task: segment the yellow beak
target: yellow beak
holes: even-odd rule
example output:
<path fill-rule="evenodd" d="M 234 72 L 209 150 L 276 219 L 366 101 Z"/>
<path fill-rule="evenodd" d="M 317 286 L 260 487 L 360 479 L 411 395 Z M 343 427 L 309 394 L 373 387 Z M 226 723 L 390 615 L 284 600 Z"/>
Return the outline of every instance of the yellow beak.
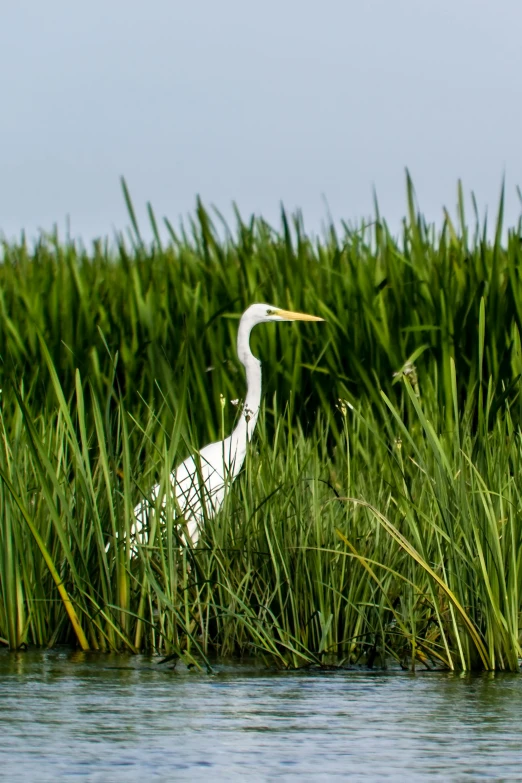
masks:
<path fill-rule="evenodd" d="M 273 314 L 287 320 L 316 321 L 314 322 L 323 321 L 326 319 L 312 315 L 296 312 L 279 309 L 273 311 Z"/>

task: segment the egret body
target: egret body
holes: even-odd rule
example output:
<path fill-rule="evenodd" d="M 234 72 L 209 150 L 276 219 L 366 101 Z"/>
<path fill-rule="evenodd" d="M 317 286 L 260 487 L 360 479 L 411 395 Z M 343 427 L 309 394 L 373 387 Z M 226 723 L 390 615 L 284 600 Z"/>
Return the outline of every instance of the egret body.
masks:
<path fill-rule="evenodd" d="M 261 363 L 253 354 L 250 348 L 250 333 L 257 324 L 274 321 L 324 321 L 319 317 L 285 310 L 266 304 L 253 304 L 243 314 L 240 320 L 237 339 L 237 355 L 245 369 L 247 392 L 238 423 L 229 437 L 205 446 L 195 455 L 189 457 L 171 473 L 171 484 L 177 504 L 186 524 L 186 534 L 191 537 L 192 545 L 196 545 L 205 517 L 210 518 L 218 511 L 224 500 L 226 487 L 233 481 L 240 471 L 245 459 L 248 444 L 254 432 L 260 410 L 262 382 Z M 141 501 L 134 510 L 136 521 L 132 528 L 133 535 L 144 540 L 143 532 L 149 513 L 157 501 L 160 491 L 160 483 L 152 488 L 150 499 Z"/>

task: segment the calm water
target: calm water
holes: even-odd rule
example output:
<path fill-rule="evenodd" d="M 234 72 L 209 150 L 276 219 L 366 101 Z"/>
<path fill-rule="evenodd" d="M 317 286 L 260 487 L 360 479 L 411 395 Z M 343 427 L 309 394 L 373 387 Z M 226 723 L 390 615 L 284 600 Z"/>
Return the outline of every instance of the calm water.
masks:
<path fill-rule="evenodd" d="M 219 666 L 215 675 L 172 671 L 145 657 L 97 656 L 66 652 L 0 654 L 0 777 L 7 782 L 96 781 L 102 783 L 164 781 L 328 781 L 332 779 L 355 781 L 439 781 L 522 780 L 522 677 L 517 675 L 460 676 L 430 673 L 412 675 L 394 672 L 273 673 L 247 666 Z"/>

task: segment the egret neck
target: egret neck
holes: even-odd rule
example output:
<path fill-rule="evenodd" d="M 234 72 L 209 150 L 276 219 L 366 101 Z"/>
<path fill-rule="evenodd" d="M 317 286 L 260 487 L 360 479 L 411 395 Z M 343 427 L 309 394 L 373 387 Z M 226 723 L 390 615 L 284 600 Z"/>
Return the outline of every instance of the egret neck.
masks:
<path fill-rule="evenodd" d="M 256 322 L 245 313 L 240 322 L 238 331 L 237 346 L 238 358 L 245 368 L 247 391 L 240 419 L 232 434 L 232 451 L 238 453 L 245 449 L 247 442 L 251 440 L 258 418 L 261 399 L 261 363 L 253 354 L 249 345 L 251 331 Z"/>

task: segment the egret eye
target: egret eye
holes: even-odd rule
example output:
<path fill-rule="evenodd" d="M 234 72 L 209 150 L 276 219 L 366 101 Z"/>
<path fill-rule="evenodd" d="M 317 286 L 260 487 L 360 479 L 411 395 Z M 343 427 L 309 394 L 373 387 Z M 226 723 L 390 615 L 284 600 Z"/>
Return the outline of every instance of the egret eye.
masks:
<path fill-rule="evenodd" d="M 275 314 L 276 312 L 276 311 L 272 309 L 268 309 L 267 311 L 267 315 L 270 316 Z"/>

